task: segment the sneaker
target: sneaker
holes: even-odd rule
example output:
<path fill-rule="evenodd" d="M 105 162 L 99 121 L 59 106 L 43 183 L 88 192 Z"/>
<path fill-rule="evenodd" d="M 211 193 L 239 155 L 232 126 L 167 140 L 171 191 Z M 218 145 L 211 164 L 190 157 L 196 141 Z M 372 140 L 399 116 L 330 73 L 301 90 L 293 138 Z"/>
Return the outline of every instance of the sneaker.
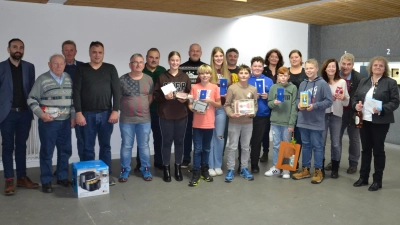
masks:
<path fill-rule="evenodd" d="M 280 169 L 278 169 L 274 166 L 272 167 L 267 171 L 266 171 L 264 175 L 268 177 L 275 175 L 279 175 L 281 173 Z"/>
<path fill-rule="evenodd" d="M 197 186 L 200 182 L 200 170 L 193 169 L 192 172 L 192 178 L 189 182 L 189 185 L 188 186 L 192 187 Z"/>
<path fill-rule="evenodd" d="M 221 174 L 222 176 L 223 172 L 221 168 L 215 168 L 215 171 L 216 175 L 220 176 Z"/>
<path fill-rule="evenodd" d="M 306 178 L 310 178 L 311 176 L 309 169 L 309 168 L 306 167 L 302 167 L 302 170 L 298 172 L 293 174 L 292 177 L 293 179 L 297 180 Z M 322 173 L 321 174 L 322 176 Z"/>
<path fill-rule="evenodd" d="M 122 183 L 125 182 L 127 182 L 129 175 L 129 171 L 127 171 L 124 169 L 122 169 L 122 170 L 119 177 L 118 181 Z M 110 180 L 110 187 L 111 185 L 111 178 Z M 115 180 L 114 183 L 115 185 Z"/>
<path fill-rule="evenodd" d="M 210 176 L 215 177 L 217 175 L 215 170 L 213 169 L 209 169 L 209 171 L 208 171 Z"/>
<path fill-rule="evenodd" d="M 263 153 L 263 154 L 260 158 L 260 162 L 268 162 L 268 153 Z"/>
<path fill-rule="evenodd" d="M 147 181 L 152 181 L 152 175 L 148 167 L 144 167 L 146 168 L 141 169 L 142 175 L 144 180 Z"/>
<path fill-rule="evenodd" d="M 314 169 L 314 174 L 312 178 L 311 183 L 316 184 L 318 184 L 322 182 L 323 180 L 323 178 L 322 169 Z"/>
<path fill-rule="evenodd" d="M 234 177 L 234 171 L 232 170 L 228 170 L 226 175 L 225 178 L 225 182 L 229 182 L 228 183 L 233 181 Z"/>
<path fill-rule="evenodd" d="M 191 163 L 187 161 L 183 161 L 181 165 L 181 168 L 188 168 Z"/>
<path fill-rule="evenodd" d="M 290 178 L 290 174 L 289 170 L 283 170 L 282 174 L 282 178 L 285 179 L 289 179 Z"/>
<path fill-rule="evenodd" d="M 327 171 L 331 171 L 332 169 L 332 163 L 331 162 L 326 166 L 323 168 Z"/>
<path fill-rule="evenodd" d="M 249 172 L 247 168 L 243 168 L 241 171 L 240 176 L 244 178 L 249 181 L 250 181 L 254 180 L 254 176 Z"/>
<path fill-rule="evenodd" d="M 110 186 L 114 186 L 116 183 L 114 178 L 110 176 L 109 185 Z"/>
<path fill-rule="evenodd" d="M 347 173 L 349 174 L 353 174 L 357 172 L 357 166 L 351 166 L 347 169 Z"/>

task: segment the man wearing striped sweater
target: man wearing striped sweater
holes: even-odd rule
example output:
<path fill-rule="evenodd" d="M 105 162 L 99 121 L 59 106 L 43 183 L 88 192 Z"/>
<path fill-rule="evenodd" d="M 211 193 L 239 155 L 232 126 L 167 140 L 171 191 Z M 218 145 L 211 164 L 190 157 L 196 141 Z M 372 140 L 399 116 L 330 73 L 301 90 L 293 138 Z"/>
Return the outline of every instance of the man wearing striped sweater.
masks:
<path fill-rule="evenodd" d="M 42 191 L 50 194 L 53 190 L 51 183 L 53 179 L 52 170 L 52 161 L 54 149 L 57 146 L 57 184 L 67 187 L 69 186 L 68 175 L 68 161 L 72 153 L 71 136 L 71 127 L 75 127 L 75 112 L 72 99 L 72 80 L 68 73 L 64 72 L 65 64 L 64 55 L 56 54 L 51 56 L 48 64 L 50 69 L 49 71 L 39 76 L 36 81 L 30 93 L 27 101 L 28 105 L 36 116 L 39 117 L 39 136 L 41 144 L 40 149 L 40 162 Z"/>

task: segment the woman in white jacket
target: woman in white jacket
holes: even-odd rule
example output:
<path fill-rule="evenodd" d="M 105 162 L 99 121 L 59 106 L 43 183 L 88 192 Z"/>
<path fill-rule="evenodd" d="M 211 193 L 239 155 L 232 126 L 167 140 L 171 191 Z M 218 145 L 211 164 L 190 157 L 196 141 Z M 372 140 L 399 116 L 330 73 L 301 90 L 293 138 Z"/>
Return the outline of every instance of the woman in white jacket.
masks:
<path fill-rule="evenodd" d="M 340 78 L 339 71 L 338 62 L 334 59 L 327 59 L 323 64 L 321 72 L 323 79 L 329 84 L 332 94 L 333 103 L 331 107 L 327 108 L 325 112 L 325 130 L 323 133 L 323 144 L 325 149 L 327 137 L 328 130 L 329 130 L 331 139 L 331 163 L 326 167 L 332 170 L 331 174 L 331 178 L 338 178 L 338 170 L 340 162 L 342 150 L 342 145 L 340 141 L 340 131 L 342 122 L 343 108 L 349 104 L 350 97 L 348 93 L 346 81 Z"/>

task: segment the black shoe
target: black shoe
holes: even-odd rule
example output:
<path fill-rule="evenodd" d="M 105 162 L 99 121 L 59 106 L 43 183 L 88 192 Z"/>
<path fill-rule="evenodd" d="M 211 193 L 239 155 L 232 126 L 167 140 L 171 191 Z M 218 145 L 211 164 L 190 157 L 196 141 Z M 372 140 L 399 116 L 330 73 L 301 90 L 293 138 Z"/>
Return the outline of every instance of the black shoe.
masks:
<path fill-rule="evenodd" d="M 57 176 L 57 170 L 55 170 L 55 173 L 54 171 L 53 176 Z"/>
<path fill-rule="evenodd" d="M 159 169 L 162 170 L 163 170 L 163 165 L 162 164 L 154 163 L 154 167 Z"/>
<path fill-rule="evenodd" d="M 140 171 L 141 165 L 142 164 L 137 164 L 135 168 L 134 167 L 134 172 L 142 172 Z"/>
<path fill-rule="evenodd" d="M 71 183 L 68 179 L 65 179 L 61 180 L 57 180 L 57 184 L 61 185 L 65 187 L 69 187 Z"/>
<path fill-rule="evenodd" d="M 163 180 L 166 182 L 171 182 L 170 167 L 170 165 L 165 166 L 164 164 L 163 166 Z"/>
<path fill-rule="evenodd" d="M 260 162 L 268 162 L 268 153 L 263 153 L 263 154 L 260 158 Z"/>
<path fill-rule="evenodd" d="M 204 165 L 202 166 L 201 167 L 201 171 L 200 178 L 206 181 L 207 182 L 213 182 L 213 178 L 209 175 L 209 167 L 208 165 Z M 196 178 L 194 173 L 193 175 L 192 182 L 193 180 L 193 179 L 197 178 L 197 176 Z"/>
<path fill-rule="evenodd" d="M 241 167 L 239 164 L 237 171 L 238 175 L 239 173 L 240 175 Z"/>
<path fill-rule="evenodd" d="M 52 193 L 53 191 L 53 189 L 51 183 L 49 182 L 50 183 L 42 184 L 42 191 L 45 193 Z"/>
<path fill-rule="evenodd" d="M 251 165 L 251 172 L 254 173 L 259 173 L 259 166 L 257 165 Z"/>
<path fill-rule="evenodd" d="M 363 178 L 359 178 L 353 185 L 355 187 L 365 186 L 368 185 L 368 180 L 364 180 Z"/>
<path fill-rule="evenodd" d="M 331 174 L 331 178 L 336 179 L 339 177 L 338 172 L 336 171 L 332 171 Z"/>
<path fill-rule="evenodd" d="M 357 166 L 351 166 L 347 169 L 347 173 L 349 174 L 353 174 L 357 172 Z"/>
<path fill-rule="evenodd" d="M 179 165 L 175 164 L 175 180 L 178 181 L 182 181 L 183 179 L 183 177 L 181 171 L 181 165 Z"/>
<path fill-rule="evenodd" d="M 190 163 L 190 161 L 183 161 L 181 165 L 182 166 L 180 167 L 185 169 L 189 167 Z"/>
<path fill-rule="evenodd" d="M 381 183 L 373 182 L 372 184 L 368 189 L 368 191 L 376 191 L 380 189 L 381 187 L 382 189 L 382 184 Z"/>
<path fill-rule="evenodd" d="M 198 185 L 200 181 L 200 170 L 196 169 L 198 170 L 192 170 L 192 177 L 191 181 L 190 181 L 188 186 L 193 187 Z"/>

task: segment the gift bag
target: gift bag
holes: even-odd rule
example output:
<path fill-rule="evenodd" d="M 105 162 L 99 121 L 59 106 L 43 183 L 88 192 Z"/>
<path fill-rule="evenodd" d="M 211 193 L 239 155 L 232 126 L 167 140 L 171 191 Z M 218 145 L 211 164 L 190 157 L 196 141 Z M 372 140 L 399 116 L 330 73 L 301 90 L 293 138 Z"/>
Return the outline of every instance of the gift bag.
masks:
<path fill-rule="evenodd" d="M 285 170 L 296 171 L 297 164 L 301 146 L 300 144 L 296 144 L 296 142 L 294 138 L 294 132 L 292 132 L 292 134 L 291 141 L 287 142 L 283 141 L 280 142 L 280 145 L 278 159 L 277 163 L 275 166 L 276 168 Z"/>

